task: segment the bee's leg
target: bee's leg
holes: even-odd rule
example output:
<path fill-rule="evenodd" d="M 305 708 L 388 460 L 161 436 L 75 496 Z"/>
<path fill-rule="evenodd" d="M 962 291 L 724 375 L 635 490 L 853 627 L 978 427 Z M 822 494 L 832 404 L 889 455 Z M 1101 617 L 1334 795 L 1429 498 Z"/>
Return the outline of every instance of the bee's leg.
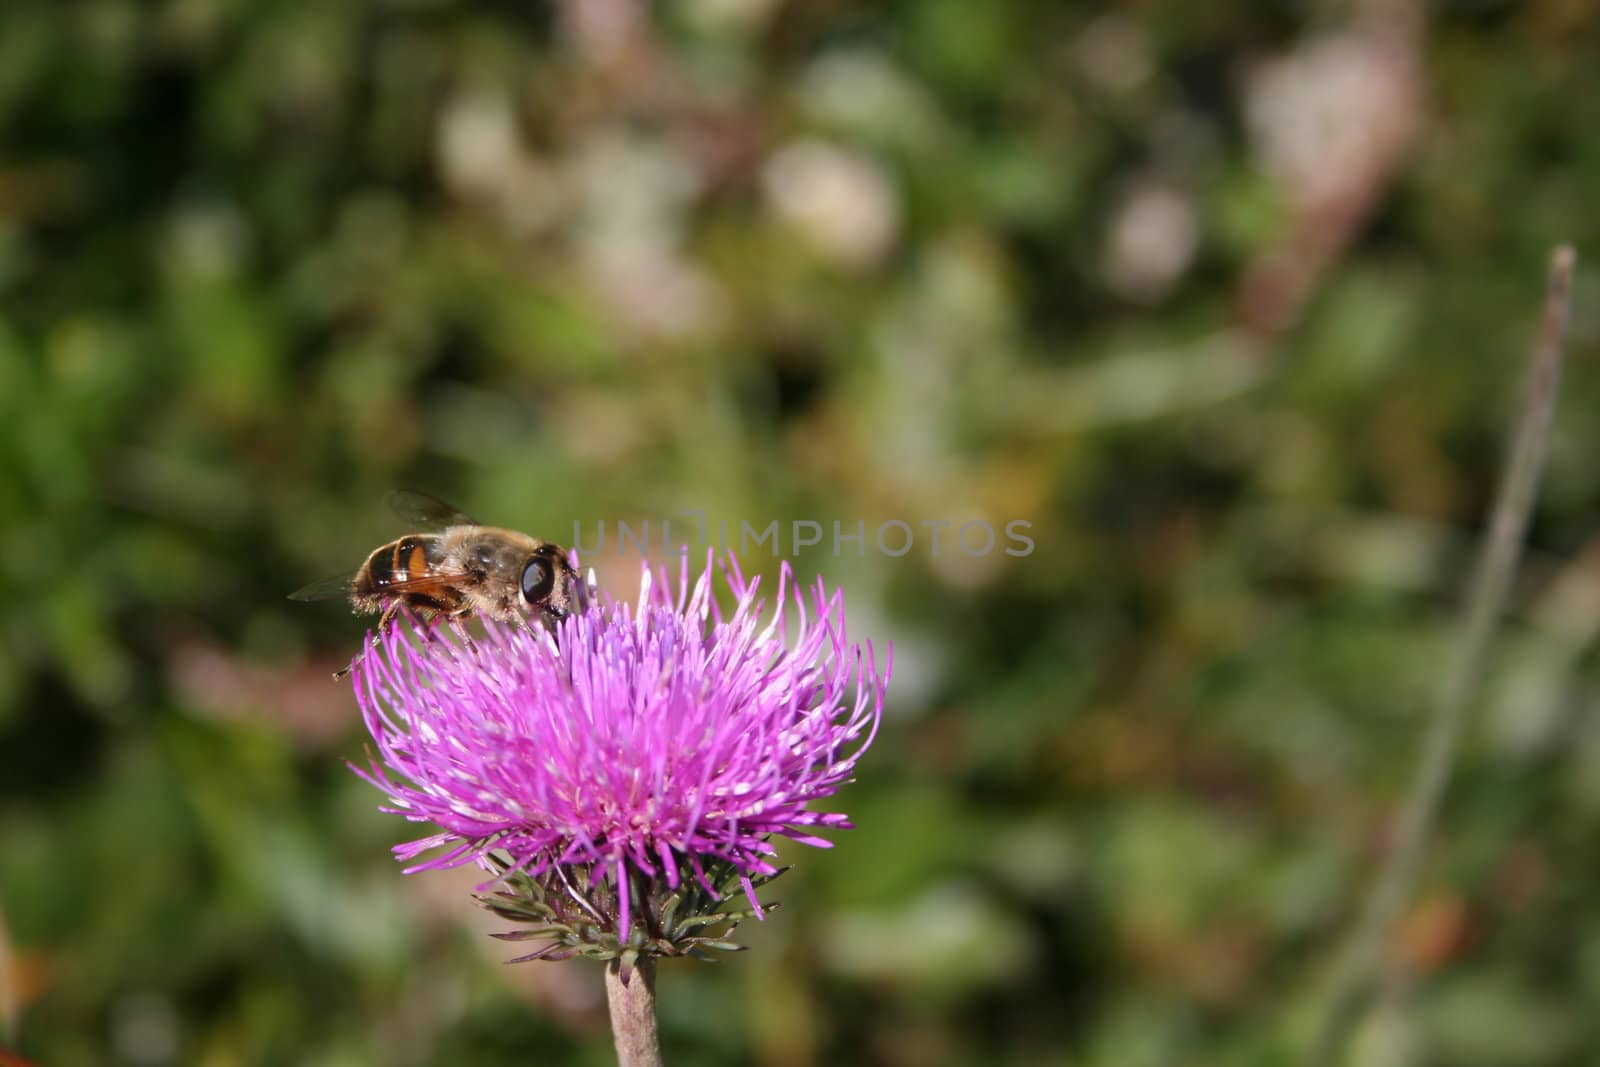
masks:
<path fill-rule="evenodd" d="M 373 633 L 370 638 L 369 646 L 375 648 L 378 644 L 381 637 L 392 623 L 403 606 L 398 600 L 391 603 L 385 608 Z M 336 681 L 341 680 L 350 674 L 357 660 L 353 659 L 350 663 L 334 673 L 333 677 Z"/>
<path fill-rule="evenodd" d="M 464 615 L 461 611 L 444 616 L 447 622 L 455 633 L 461 640 L 464 648 L 468 650 L 475 650 L 475 645 L 463 622 Z"/>
<path fill-rule="evenodd" d="M 451 650 L 453 655 L 476 655 L 476 645 L 464 624 L 464 619 L 470 616 L 468 612 L 462 611 L 441 613 L 436 618 L 436 622 L 441 621 L 447 624 L 459 640 L 459 648 Z"/>
<path fill-rule="evenodd" d="M 534 636 L 546 635 L 559 646 L 560 621 L 565 615 L 558 615 L 549 611 L 538 611 L 527 617 L 525 623 L 528 630 Z"/>
<path fill-rule="evenodd" d="M 392 602 L 385 608 L 371 637 L 370 646 L 376 648 L 382 638 L 394 624 L 395 620 L 403 607 L 403 603 L 397 600 Z"/>

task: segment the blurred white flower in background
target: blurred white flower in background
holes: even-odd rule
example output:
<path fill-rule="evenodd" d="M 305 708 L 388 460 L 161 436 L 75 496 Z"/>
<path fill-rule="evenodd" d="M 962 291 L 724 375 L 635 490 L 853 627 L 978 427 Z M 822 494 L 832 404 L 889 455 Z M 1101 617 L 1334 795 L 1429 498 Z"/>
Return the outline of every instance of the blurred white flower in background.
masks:
<path fill-rule="evenodd" d="M 681 251 L 690 213 L 703 190 L 703 175 L 683 150 L 670 140 L 634 133 L 612 124 L 597 127 L 556 163 L 543 160 L 524 141 L 510 95 L 481 88 L 459 94 L 446 104 L 439 123 L 436 150 L 443 181 L 457 196 L 488 211 L 519 238 L 557 232 L 569 243 L 583 276 L 623 326 L 643 336 L 678 337 L 701 332 L 716 324 L 722 296 L 711 278 Z"/>
<path fill-rule="evenodd" d="M 494 194 L 500 190 L 506 174 L 519 165 L 521 153 L 512 103 L 504 93 L 476 90 L 458 94 L 446 103 L 440 116 L 437 147 L 438 162 L 447 186 L 462 196 Z"/>
<path fill-rule="evenodd" d="M 1245 96 L 1247 124 L 1263 167 L 1277 179 L 1297 204 L 1318 204 L 1342 198 L 1369 182 L 1369 171 L 1387 164 L 1399 145 L 1409 140 L 1416 118 L 1414 74 L 1408 56 L 1398 43 L 1372 33 L 1353 31 L 1312 39 L 1290 54 L 1261 65 L 1249 78 Z"/>
<path fill-rule="evenodd" d="M 1289 210 L 1279 236 L 1258 253 L 1241 283 L 1238 304 L 1249 327 L 1257 332 L 1279 333 L 1294 322 L 1323 272 L 1359 231 L 1384 194 L 1422 127 L 1424 104 L 1420 3 L 1369 4 L 1352 29 L 1311 37 L 1283 56 L 1252 69 L 1243 94 L 1247 124 L 1261 168 L 1274 180 Z"/>
<path fill-rule="evenodd" d="M 435 148 L 437 163 L 446 187 L 463 200 L 488 206 L 513 233 L 524 236 L 547 229 L 564 214 L 568 197 L 549 166 L 532 153 L 522 140 L 512 100 L 507 92 L 478 88 L 454 95 L 441 110 Z"/>
<path fill-rule="evenodd" d="M 1107 284 L 1122 297 L 1141 303 L 1153 303 L 1164 297 L 1192 263 L 1199 244 L 1199 227 L 1190 197 L 1165 183 L 1148 179 L 1137 182 L 1124 197 L 1111 224 L 1104 255 L 1103 271 Z"/>
<path fill-rule="evenodd" d="M 818 252 L 838 264 L 855 267 L 868 266 L 880 260 L 889 251 L 899 231 L 900 207 L 897 192 L 881 167 L 863 155 L 829 143 L 807 139 L 785 146 L 770 160 L 763 174 L 763 184 L 772 212 L 795 230 Z"/>
<path fill-rule="evenodd" d="M 609 301 L 634 329 L 647 334 L 682 336 L 707 330 L 716 323 L 723 303 L 720 290 L 704 270 L 682 253 L 689 213 L 703 189 L 702 175 L 680 147 L 669 141 L 633 134 L 614 127 L 598 130 L 579 150 L 572 176 L 584 207 L 574 222 L 582 263 Z"/>

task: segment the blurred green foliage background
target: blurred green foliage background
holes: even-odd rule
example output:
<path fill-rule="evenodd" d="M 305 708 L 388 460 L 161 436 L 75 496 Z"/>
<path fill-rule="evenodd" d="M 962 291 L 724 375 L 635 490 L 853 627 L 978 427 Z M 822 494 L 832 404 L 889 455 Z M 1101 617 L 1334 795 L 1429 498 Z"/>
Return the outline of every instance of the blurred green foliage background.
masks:
<path fill-rule="evenodd" d="M 746 934 L 753 950 L 719 967 L 665 965 L 660 997 L 669 1061 L 687 1064 L 1290 1064 L 1302 1061 L 1333 959 L 1393 822 L 1495 477 L 1553 243 L 1600 250 L 1600 30 L 1588 0 L 1354 0 L 1349 3 L 743 0 L 323 0 L 6 0 L 0 17 L 0 1039 L 36 1064 L 604 1064 L 611 1057 L 598 969 L 575 963 L 508 968 L 462 872 L 403 877 L 386 849 L 411 835 L 343 765 L 364 747 L 352 696 L 327 676 L 357 648 L 363 626 L 340 608 L 283 599 L 403 531 L 381 509 L 385 489 L 415 486 L 546 538 L 703 510 L 712 522 L 817 520 L 827 535 L 793 562 L 845 585 L 856 632 L 897 644 L 890 721 L 840 803 L 859 823 L 772 888 L 785 908 Z M 1593 714 L 1600 626 L 1600 286 L 1580 267 L 1571 362 L 1526 562 L 1419 895 L 1389 946 L 1392 983 L 1350 1060 L 1363 1064 L 1570 1065 L 1600 1049 L 1600 725 Z M 923 522 L 1031 522 L 1032 555 L 933 553 Z M 895 518 L 919 531 L 904 557 L 876 552 L 871 532 Z M 624 593 L 637 563 L 609 549 L 591 561 Z M 868 539 L 832 552 L 831 522 Z"/>

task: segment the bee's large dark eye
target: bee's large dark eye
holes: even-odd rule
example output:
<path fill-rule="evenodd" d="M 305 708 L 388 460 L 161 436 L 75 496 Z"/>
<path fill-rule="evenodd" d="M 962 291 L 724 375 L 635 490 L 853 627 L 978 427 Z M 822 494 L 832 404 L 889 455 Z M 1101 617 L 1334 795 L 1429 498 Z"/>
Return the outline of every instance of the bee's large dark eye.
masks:
<path fill-rule="evenodd" d="M 534 558 L 527 563 L 521 575 L 521 591 L 523 599 L 530 605 L 538 604 L 547 598 L 553 589 L 555 576 L 552 568 L 548 562 L 541 558 Z"/>

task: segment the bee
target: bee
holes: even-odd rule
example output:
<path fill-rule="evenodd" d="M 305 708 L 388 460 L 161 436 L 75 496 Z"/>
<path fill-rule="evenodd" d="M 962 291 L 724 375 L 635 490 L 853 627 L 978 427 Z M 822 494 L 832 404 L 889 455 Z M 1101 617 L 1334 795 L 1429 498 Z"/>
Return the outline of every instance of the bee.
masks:
<path fill-rule="evenodd" d="M 464 635 L 460 622 L 474 614 L 506 623 L 526 623 L 537 619 L 557 621 L 582 608 L 586 590 L 563 547 L 516 531 L 482 525 L 448 504 L 421 493 L 398 490 L 389 494 L 387 503 L 398 516 L 428 532 L 411 533 L 377 548 L 354 573 L 319 581 L 289 595 L 291 600 L 306 601 L 347 598 L 356 613 L 381 613 L 377 628 L 381 634 L 402 610 L 410 609 L 430 622 L 442 618 Z"/>

